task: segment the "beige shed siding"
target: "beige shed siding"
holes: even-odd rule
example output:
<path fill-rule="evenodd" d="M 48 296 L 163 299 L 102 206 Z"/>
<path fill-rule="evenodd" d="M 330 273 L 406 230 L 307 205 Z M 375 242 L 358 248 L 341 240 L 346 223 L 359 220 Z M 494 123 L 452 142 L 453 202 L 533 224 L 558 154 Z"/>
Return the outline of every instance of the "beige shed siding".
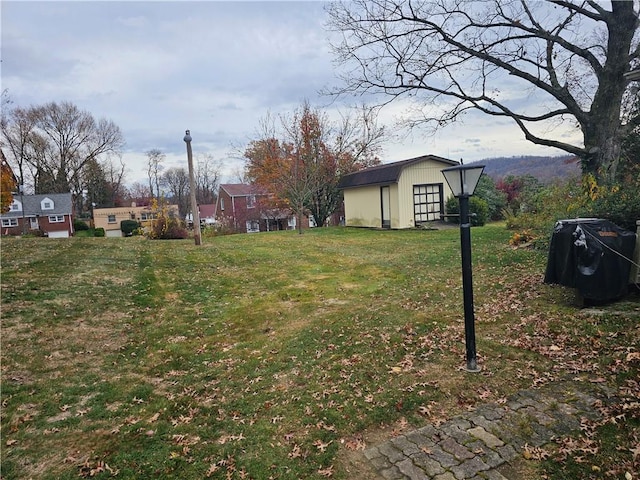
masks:
<path fill-rule="evenodd" d="M 398 193 L 398 184 L 390 184 L 390 200 L 391 228 L 403 228 L 402 225 L 400 215 L 400 205 Z"/>
<path fill-rule="evenodd" d="M 374 227 L 381 227 L 382 223 L 381 216 L 380 186 L 363 187 L 344 190 L 345 206 L 345 218 L 347 226 Z"/>
<path fill-rule="evenodd" d="M 399 226 L 396 228 L 410 228 L 414 227 L 413 197 L 413 186 L 427 184 L 443 184 L 444 202 L 452 193 L 441 171 L 445 166 L 438 162 L 430 161 L 427 161 L 406 167 L 402 172 L 398 182 L 398 194 L 395 198 L 399 200 Z"/>
<path fill-rule="evenodd" d="M 344 189 L 345 217 L 345 225 L 350 226 L 381 228 L 382 222 L 381 187 L 389 186 L 390 200 L 390 227 L 395 229 L 414 228 L 414 204 L 413 189 L 414 185 L 439 184 L 443 185 L 443 198 L 444 202 L 451 195 L 451 191 L 441 171 L 449 165 L 445 163 L 432 160 L 425 160 L 403 168 L 397 183 L 386 185 L 377 184 L 373 185 L 348 188 Z"/>

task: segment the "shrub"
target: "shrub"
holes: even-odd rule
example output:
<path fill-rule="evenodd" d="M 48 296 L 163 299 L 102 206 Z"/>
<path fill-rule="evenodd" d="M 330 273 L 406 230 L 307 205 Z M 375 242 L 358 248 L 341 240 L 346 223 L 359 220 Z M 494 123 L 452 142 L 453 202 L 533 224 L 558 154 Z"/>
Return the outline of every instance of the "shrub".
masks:
<path fill-rule="evenodd" d="M 74 219 L 73 223 L 74 231 L 86 231 L 90 229 L 89 225 L 85 222 L 81 220 L 77 219 Z"/>
<path fill-rule="evenodd" d="M 139 224 L 137 221 L 133 220 L 122 220 L 120 226 L 121 230 L 126 237 L 131 236 L 133 235 L 135 231 L 139 228 Z"/>
<path fill-rule="evenodd" d="M 183 223 L 178 220 L 177 218 L 168 216 L 159 216 L 154 222 L 149 234 L 150 239 L 185 239 L 189 236 L 188 232 Z"/>
<path fill-rule="evenodd" d="M 105 237 L 106 234 L 104 228 L 100 227 L 99 227 L 94 230 L 94 236 L 97 237 Z"/>
<path fill-rule="evenodd" d="M 480 179 L 476 188 L 474 195 L 486 201 L 488 205 L 488 218 L 492 220 L 498 220 L 502 218 L 501 213 L 507 204 L 507 196 L 504 192 L 497 189 L 493 180 L 490 176 L 483 174 Z"/>
<path fill-rule="evenodd" d="M 175 216 L 169 209 L 166 201 L 162 200 L 159 203 L 155 198 L 152 205 L 152 209 L 158 211 L 157 219 L 153 220 L 152 224 L 148 232 L 148 237 L 151 239 L 186 239 L 189 235 L 184 222 Z"/>
<path fill-rule="evenodd" d="M 633 167 L 629 167 L 626 176 L 618 182 L 608 185 L 598 185 L 593 176 L 586 176 L 583 183 L 586 197 L 585 206 L 586 215 L 590 216 L 607 219 L 619 226 L 635 232 L 635 222 L 640 219 L 640 165 Z"/>
<path fill-rule="evenodd" d="M 45 233 L 43 230 L 39 229 L 29 229 L 24 235 L 23 233 L 23 237 L 27 238 L 40 237 L 45 237 Z"/>
<path fill-rule="evenodd" d="M 487 203 L 484 199 L 474 196 L 469 199 L 470 222 L 472 226 L 481 226 L 485 225 L 489 215 L 489 207 Z M 454 197 L 450 197 L 447 201 L 445 206 L 447 214 L 450 215 L 454 214 L 459 215 L 459 200 Z M 454 218 L 449 220 L 453 222 L 459 222 Z"/>

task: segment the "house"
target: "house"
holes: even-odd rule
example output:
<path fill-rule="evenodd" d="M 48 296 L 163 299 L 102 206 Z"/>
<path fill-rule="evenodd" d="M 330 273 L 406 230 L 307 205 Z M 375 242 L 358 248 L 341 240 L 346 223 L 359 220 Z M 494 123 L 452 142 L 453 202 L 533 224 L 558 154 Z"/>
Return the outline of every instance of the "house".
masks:
<path fill-rule="evenodd" d="M 40 232 L 51 238 L 67 238 L 73 235 L 73 202 L 71 193 L 60 193 L 56 194 L 46 194 L 26 195 L 14 194 L 9 211 L 0 215 L 2 231 L 0 235 L 19 235 L 30 232 Z"/>
<path fill-rule="evenodd" d="M 93 212 L 93 220 L 95 228 L 104 228 L 106 237 L 119 237 L 123 236 L 121 229 L 121 222 L 124 220 L 135 220 L 144 228 L 150 227 L 153 220 L 158 218 L 158 214 L 159 208 L 153 208 L 149 206 L 138 206 L 134 203 L 129 207 L 96 208 Z M 177 205 L 167 205 L 168 215 L 179 216 L 179 210 Z"/>
<path fill-rule="evenodd" d="M 206 225 L 211 225 L 215 224 L 216 220 L 215 221 L 216 213 L 216 204 L 202 204 L 198 205 L 199 211 L 199 216 L 201 224 Z"/>
<path fill-rule="evenodd" d="M 263 231 L 288 230 L 297 228 L 296 219 L 288 209 L 277 208 L 270 202 L 269 195 L 252 185 L 244 184 L 222 184 L 219 189 L 215 212 L 217 223 L 236 233 L 251 233 Z M 304 224 L 308 227 L 306 219 Z"/>
<path fill-rule="evenodd" d="M 427 222 L 440 220 L 444 214 L 445 201 L 452 193 L 441 171 L 442 169 L 460 164 L 455 161 L 432 155 L 426 155 L 410 159 L 376 166 L 343 176 L 338 185 L 344 192 L 345 225 L 352 226 L 401 229 L 419 227 Z"/>

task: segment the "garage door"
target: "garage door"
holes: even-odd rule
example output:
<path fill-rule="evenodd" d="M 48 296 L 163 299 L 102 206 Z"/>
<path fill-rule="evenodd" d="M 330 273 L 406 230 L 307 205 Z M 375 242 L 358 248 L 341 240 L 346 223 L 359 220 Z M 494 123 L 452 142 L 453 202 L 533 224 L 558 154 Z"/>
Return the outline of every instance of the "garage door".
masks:
<path fill-rule="evenodd" d="M 67 238 L 70 236 L 69 235 L 68 231 L 56 231 L 52 232 L 49 232 L 48 235 L 49 238 Z"/>

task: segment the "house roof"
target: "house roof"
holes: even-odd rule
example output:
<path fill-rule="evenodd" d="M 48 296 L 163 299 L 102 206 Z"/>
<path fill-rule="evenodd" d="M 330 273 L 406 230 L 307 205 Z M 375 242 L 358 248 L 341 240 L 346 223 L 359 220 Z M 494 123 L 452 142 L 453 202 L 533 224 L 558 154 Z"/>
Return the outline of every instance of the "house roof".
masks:
<path fill-rule="evenodd" d="M 258 187 L 254 185 L 246 184 L 221 184 L 219 188 L 223 190 L 231 197 L 238 197 L 254 195 L 263 195 L 266 193 Z"/>
<path fill-rule="evenodd" d="M 16 218 L 24 216 L 67 215 L 71 214 L 73 210 L 72 193 L 60 193 L 56 194 L 47 194 L 25 195 L 14 194 L 13 200 L 22 203 L 22 211 L 11 211 L 2 214 L 2 218 Z M 41 202 L 48 197 L 53 203 L 53 209 L 42 210 Z"/>
<path fill-rule="evenodd" d="M 215 216 L 215 209 L 216 205 L 214 204 L 201 204 L 197 207 L 199 207 L 199 212 L 200 218 L 214 218 Z"/>
<path fill-rule="evenodd" d="M 338 187 L 342 189 L 370 185 L 386 184 L 397 183 L 403 169 L 414 164 L 426 161 L 433 161 L 443 163 L 443 168 L 449 166 L 458 165 L 460 162 L 433 155 L 422 156 L 372 167 L 349 174 L 345 175 L 341 178 Z"/>

